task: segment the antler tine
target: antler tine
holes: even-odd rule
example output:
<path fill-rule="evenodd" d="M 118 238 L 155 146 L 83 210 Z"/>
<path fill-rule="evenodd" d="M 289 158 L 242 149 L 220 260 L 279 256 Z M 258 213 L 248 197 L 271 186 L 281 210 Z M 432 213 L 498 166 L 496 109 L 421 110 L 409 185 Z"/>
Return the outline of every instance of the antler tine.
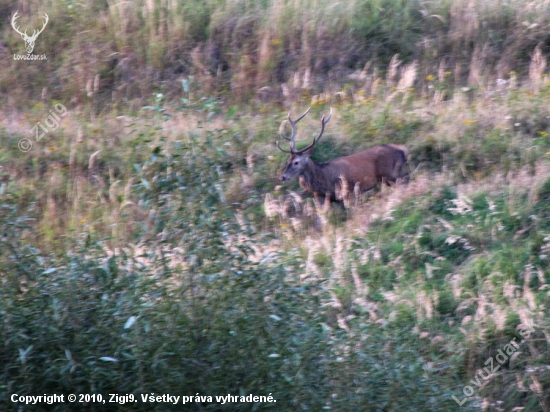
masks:
<path fill-rule="evenodd" d="M 310 149 L 319 141 L 322 136 L 324 132 L 325 126 L 330 121 L 332 114 L 332 106 L 330 109 L 329 115 L 325 121 L 325 116 L 323 115 L 321 119 L 321 125 L 322 125 L 320 133 L 318 137 L 314 139 L 312 143 L 305 148 L 299 151 L 300 154 Z"/>
<path fill-rule="evenodd" d="M 44 19 L 43 26 L 38 33 L 39 34 L 44 30 L 46 26 L 49 21 L 49 17 L 46 12 L 45 14 L 44 12 Z"/>
<path fill-rule="evenodd" d="M 294 125 L 295 124 L 298 122 L 304 117 L 308 114 L 311 109 L 311 107 L 309 107 L 303 114 L 303 115 L 298 118 L 298 119 L 294 121 Z M 288 120 L 292 122 L 290 118 L 290 111 L 289 114 Z"/>
<path fill-rule="evenodd" d="M 277 146 L 282 152 L 292 154 L 292 150 L 286 150 L 281 147 L 279 143 L 279 141 L 277 141 L 276 144 Z"/>
<path fill-rule="evenodd" d="M 12 26 L 17 33 L 21 35 L 26 35 L 26 30 L 24 34 L 19 30 L 19 26 L 16 27 L 16 21 L 19 16 L 18 15 L 18 11 L 16 11 L 12 18 Z"/>
<path fill-rule="evenodd" d="M 292 120 L 290 116 L 290 110 L 287 117 L 287 119 L 291 125 L 292 131 L 290 136 L 288 136 L 282 133 L 283 132 L 280 133 L 283 138 L 291 142 L 290 145 L 291 153 L 295 150 L 296 125 L 300 120 L 306 116 L 311 109 L 311 107 L 310 107 L 297 119 L 296 120 Z"/>
<path fill-rule="evenodd" d="M 281 130 L 280 132 L 281 136 L 285 139 L 289 141 L 292 141 L 292 138 L 295 131 L 294 127 L 295 125 L 291 119 L 290 116 L 290 110 L 287 117 L 287 119 L 292 127 L 292 131 L 291 136 L 286 136 Z M 283 124 L 282 123 L 280 128 L 282 131 L 283 125 Z M 283 122 L 284 124 L 284 121 Z"/>
<path fill-rule="evenodd" d="M 42 33 L 42 32 L 45 28 L 49 20 L 48 14 L 44 13 L 44 18 L 43 27 L 39 30 L 33 30 L 33 34 L 30 38 L 35 39 L 39 36 L 38 35 Z"/>

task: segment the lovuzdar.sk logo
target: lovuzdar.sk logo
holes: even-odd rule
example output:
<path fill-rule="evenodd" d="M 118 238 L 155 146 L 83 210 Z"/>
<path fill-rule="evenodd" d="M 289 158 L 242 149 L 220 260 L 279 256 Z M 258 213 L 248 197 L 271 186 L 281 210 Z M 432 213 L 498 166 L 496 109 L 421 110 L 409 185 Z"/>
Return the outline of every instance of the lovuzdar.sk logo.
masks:
<path fill-rule="evenodd" d="M 46 55 L 33 55 L 32 53 L 34 49 L 35 43 L 38 37 L 42 32 L 45 28 L 49 20 L 48 14 L 44 13 L 44 21 L 41 30 L 33 30 L 33 35 L 28 35 L 26 29 L 23 33 L 19 30 L 19 26 L 16 25 L 16 21 L 19 16 L 17 10 L 12 18 L 11 24 L 14 30 L 19 34 L 20 34 L 25 43 L 25 47 L 28 55 L 18 55 L 14 54 L 14 60 L 47 60 Z"/>

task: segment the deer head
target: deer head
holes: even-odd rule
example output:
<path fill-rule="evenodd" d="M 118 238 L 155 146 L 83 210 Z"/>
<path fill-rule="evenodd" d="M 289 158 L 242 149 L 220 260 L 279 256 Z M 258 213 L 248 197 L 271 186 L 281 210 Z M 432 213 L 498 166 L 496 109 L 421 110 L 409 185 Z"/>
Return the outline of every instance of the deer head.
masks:
<path fill-rule="evenodd" d="M 26 50 L 28 54 L 32 53 L 34 48 L 35 42 L 39 34 L 43 31 L 47 24 L 49 20 L 48 14 L 44 13 L 44 22 L 42 28 L 39 30 L 34 30 L 32 36 L 28 36 L 26 32 L 22 33 L 16 25 L 16 20 L 19 16 L 18 15 L 18 11 L 12 16 L 12 23 L 11 21 L 12 26 L 17 33 L 19 33 L 25 42 L 26 46 Z"/>
<path fill-rule="evenodd" d="M 311 144 L 304 148 L 298 151 L 296 149 L 296 144 L 295 140 L 296 134 L 296 124 L 307 115 L 311 108 L 309 108 L 305 113 L 296 120 L 291 120 L 289 111 L 287 119 L 291 126 L 291 135 L 287 136 L 281 132 L 281 136 L 290 142 L 290 150 L 283 150 L 277 141 L 278 148 L 282 151 L 291 155 L 287 163 L 287 165 L 280 179 L 281 181 L 285 181 L 297 177 L 301 175 L 309 162 L 309 156 L 312 154 L 315 144 L 319 141 L 323 134 L 325 126 L 331 119 L 332 111 L 331 107 L 329 115 L 326 121 L 324 114 L 321 120 L 321 130 L 319 136 L 313 140 Z"/>

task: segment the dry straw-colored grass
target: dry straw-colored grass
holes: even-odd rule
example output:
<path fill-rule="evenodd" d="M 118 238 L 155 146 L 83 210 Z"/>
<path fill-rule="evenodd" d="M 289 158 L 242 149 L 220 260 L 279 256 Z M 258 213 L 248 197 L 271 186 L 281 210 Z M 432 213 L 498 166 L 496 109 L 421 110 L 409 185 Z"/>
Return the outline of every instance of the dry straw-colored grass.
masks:
<path fill-rule="evenodd" d="M 385 79 L 388 90 L 399 85 L 398 70 L 402 63 L 415 66 L 416 80 L 401 74 L 401 90 L 411 83 L 420 88 L 426 83 L 423 77 L 438 70 L 443 55 L 456 85 L 486 86 L 494 78 L 504 78 L 509 71 L 521 69 L 522 76 L 527 74 L 528 61 L 524 51 L 534 49 L 537 44 L 547 45 L 550 5 L 547 1 L 514 0 L 505 4 L 497 1 L 461 0 L 448 3 L 429 2 L 407 3 L 403 14 L 391 12 L 403 4 L 388 2 L 381 5 L 367 1 L 334 2 L 327 0 L 304 0 L 261 2 L 238 0 L 191 2 L 140 0 L 133 2 L 109 1 L 103 9 L 89 2 L 74 4 L 70 9 L 60 3 L 31 1 L 25 3 L 24 12 L 30 16 L 40 14 L 46 8 L 52 20 L 72 20 L 73 24 L 62 29 L 49 28 L 39 38 L 45 50 L 53 49 L 62 37 L 67 59 L 51 61 L 48 79 L 37 78 L 31 67 L 19 65 L 11 59 L 1 59 L 0 89 L 5 93 L 16 80 L 20 90 L 10 92 L 11 104 L 23 104 L 23 100 L 48 90 L 44 97 L 82 104 L 139 106 L 155 90 L 169 84 L 167 96 L 176 96 L 171 86 L 183 76 L 194 75 L 201 81 L 204 94 L 223 93 L 226 98 L 247 101 L 265 87 L 271 88 L 270 101 L 299 100 L 303 93 L 291 92 L 293 87 L 316 94 L 327 90 L 327 80 L 337 87 L 345 83 L 348 75 L 359 74 L 360 81 L 372 82 L 368 88 L 376 92 L 378 79 Z M 10 48 L 15 50 L 21 41 L 7 24 L 4 33 Z M 398 27 L 403 30 L 398 41 L 391 37 L 398 34 L 384 31 L 386 27 Z M 540 77 L 530 70 L 535 88 Z M 373 76 L 368 80 L 366 65 L 370 66 Z M 539 75 L 542 68 L 540 60 L 536 65 Z M 377 76 L 376 71 L 386 72 Z"/>
<path fill-rule="evenodd" d="M 529 78 L 531 82 L 534 91 L 537 93 L 539 92 L 542 81 L 544 80 L 543 76 L 547 65 L 547 61 L 542 52 L 542 46 L 540 42 L 535 49 L 531 57 L 531 61 L 529 67 Z"/>

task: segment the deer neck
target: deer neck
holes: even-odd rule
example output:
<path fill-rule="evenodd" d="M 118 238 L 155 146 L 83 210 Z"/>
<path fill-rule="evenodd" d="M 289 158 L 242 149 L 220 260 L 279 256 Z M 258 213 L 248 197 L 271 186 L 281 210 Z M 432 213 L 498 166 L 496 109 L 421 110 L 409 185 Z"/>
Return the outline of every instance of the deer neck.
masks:
<path fill-rule="evenodd" d="M 310 159 L 308 159 L 307 165 L 299 179 L 300 183 L 304 188 L 321 194 L 325 194 L 329 192 L 333 193 L 335 189 L 326 163 L 321 164 L 317 163 Z"/>

